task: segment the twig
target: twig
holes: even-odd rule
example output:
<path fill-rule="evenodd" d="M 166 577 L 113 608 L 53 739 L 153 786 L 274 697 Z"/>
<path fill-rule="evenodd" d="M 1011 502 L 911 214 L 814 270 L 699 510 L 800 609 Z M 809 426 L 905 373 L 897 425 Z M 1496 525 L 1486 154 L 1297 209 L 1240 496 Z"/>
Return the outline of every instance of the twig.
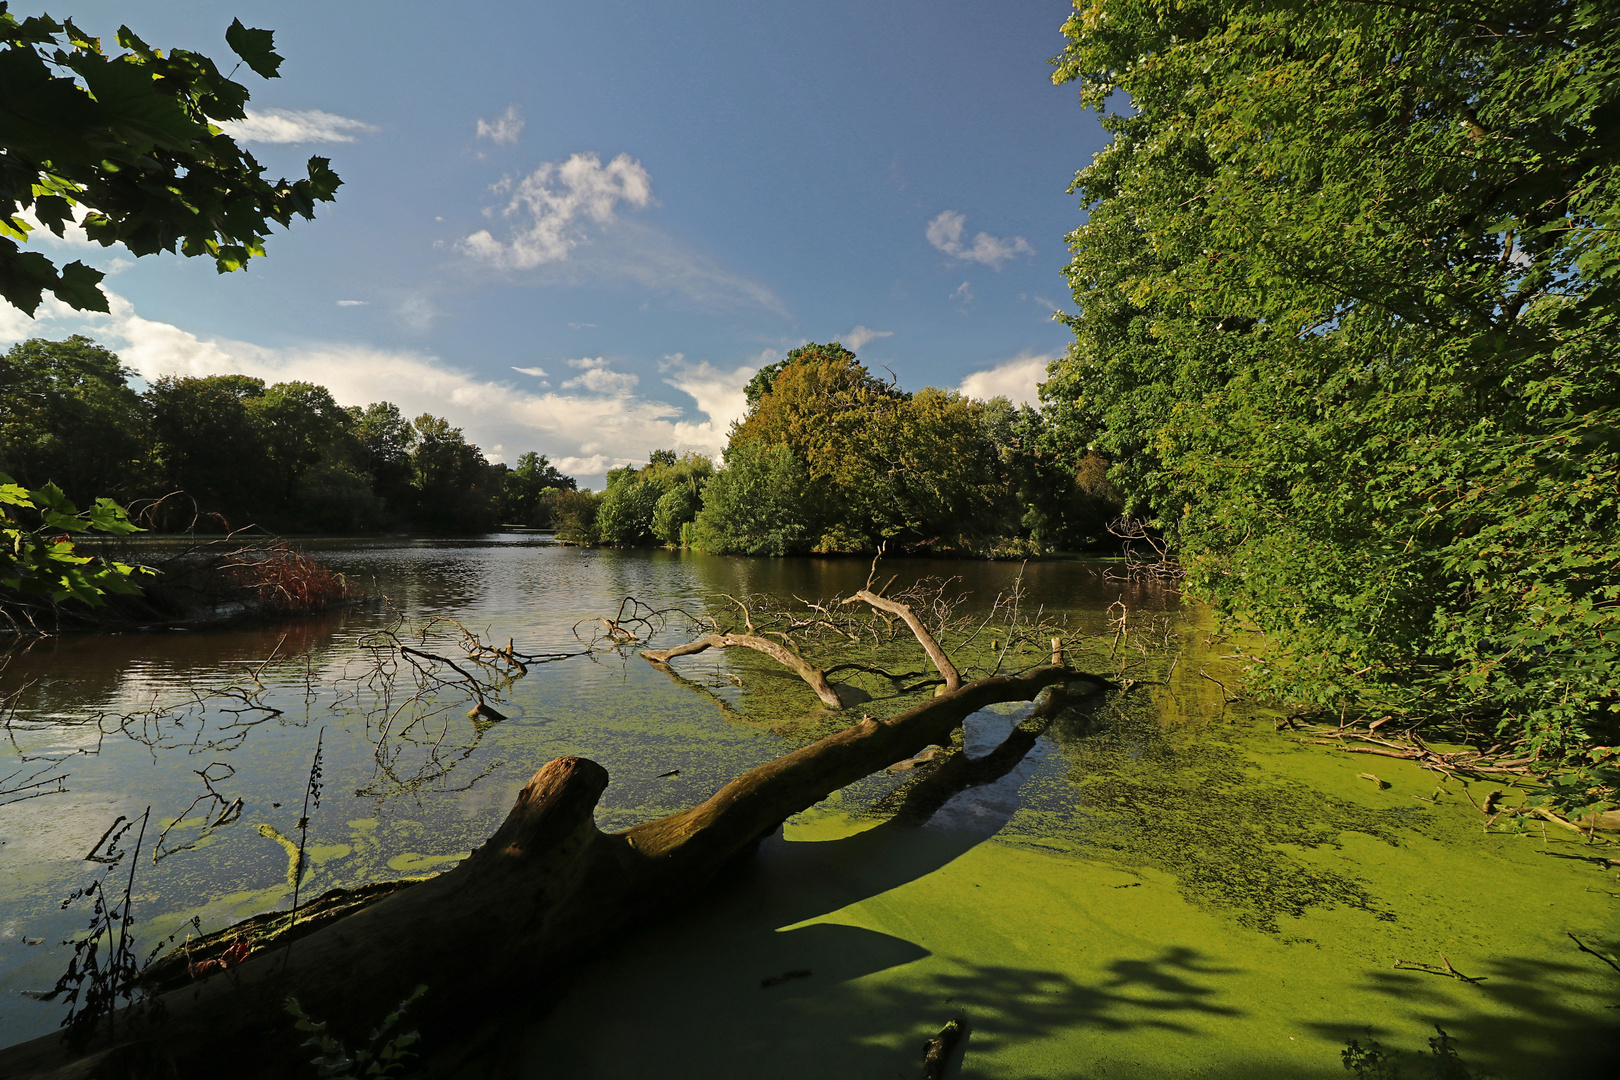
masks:
<path fill-rule="evenodd" d="M 1566 931 L 1566 935 L 1573 941 L 1581 951 L 1588 953 L 1597 957 L 1616 971 L 1620 973 L 1620 965 L 1608 957 L 1590 948 L 1580 941 L 1573 933 Z"/>

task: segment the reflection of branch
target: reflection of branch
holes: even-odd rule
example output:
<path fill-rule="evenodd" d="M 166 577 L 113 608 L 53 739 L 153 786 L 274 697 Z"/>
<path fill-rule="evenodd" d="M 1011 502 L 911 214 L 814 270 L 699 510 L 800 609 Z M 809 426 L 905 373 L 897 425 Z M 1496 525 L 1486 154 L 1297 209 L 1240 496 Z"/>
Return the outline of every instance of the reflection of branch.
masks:
<path fill-rule="evenodd" d="M 732 704 L 708 688 L 686 677 L 667 664 L 654 660 L 653 666 L 664 673 L 676 684 L 713 701 L 727 718 L 735 718 L 739 716 Z"/>
<path fill-rule="evenodd" d="M 158 837 L 153 852 L 153 861 L 158 862 L 169 855 L 196 848 L 215 828 L 233 823 L 240 818 L 244 805 L 241 797 L 229 801 L 214 789 L 214 783 L 221 782 L 234 776 L 234 768 L 226 763 L 216 761 L 201 770 L 194 770 L 206 788 L 205 793 L 196 797 L 187 808 L 164 828 Z M 221 809 L 210 822 L 205 815 L 203 828 L 189 843 L 173 848 L 165 848 L 164 841 L 170 831 L 183 823 L 198 804 L 211 801 Z M 217 777 L 212 774 L 216 768 L 226 771 Z"/>

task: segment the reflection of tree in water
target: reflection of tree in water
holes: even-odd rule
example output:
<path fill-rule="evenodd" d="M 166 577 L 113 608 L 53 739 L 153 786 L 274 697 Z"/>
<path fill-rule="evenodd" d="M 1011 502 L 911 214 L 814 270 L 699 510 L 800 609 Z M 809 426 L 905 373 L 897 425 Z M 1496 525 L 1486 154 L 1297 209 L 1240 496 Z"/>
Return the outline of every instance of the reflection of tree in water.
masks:
<path fill-rule="evenodd" d="M 375 764 L 372 780 L 355 791 L 360 797 L 385 797 L 466 791 L 505 764 L 499 760 L 486 761 L 475 773 L 450 780 L 450 774 L 475 754 L 488 730 L 508 718 L 496 706 L 530 667 L 588 654 L 600 645 L 595 639 L 579 652 L 530 654 L 518 651 L 511 640 L 504 647 L 489 644 L 454 619 L 439 616 L 407 629 L 403 616 L 386 627 L 367 633 L 358 644 L 364 658 L 351 662 L 338 680 L 340 702 L 352 705 L 364 715 Z"/>

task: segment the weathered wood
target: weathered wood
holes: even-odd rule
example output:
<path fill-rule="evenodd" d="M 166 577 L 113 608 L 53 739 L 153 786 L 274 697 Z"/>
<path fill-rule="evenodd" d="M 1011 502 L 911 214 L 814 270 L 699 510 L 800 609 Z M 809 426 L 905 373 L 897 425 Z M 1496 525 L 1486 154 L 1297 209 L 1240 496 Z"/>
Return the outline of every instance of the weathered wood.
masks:
<path fill-rule="evenodd" d="M 955 691 L 962 686 L 961 676 L 952 662 L 909 605 L 882 597 L 867 588 L 862 588 L 843 603 L 864 602 L 873 607 L 899 617 L 906 623 L 944 679 L 946 691 Z"/>
<path fill-rule="evenodd" d="M 117 1044 L 93 1043 L 75 1052 L 54 1035 L 0 1051 L 0 1075 L 16 1078 L 56 1076 L 201 1076 L 226 1071 L 243 1078 L 304 1075 L 311 1052 L 282 1007 L 290 995 L 355 1047 L 377 1021 L 424 982 L 430 990 L 409 1018 L 422 1032 L 424 1053 L 442 1050 L 471 1028 L 493 995 L 520 985 L 526 994 L 556 991 L 572 964 L 602 942 L 688 899 L 788 818 L 848 784 L 948 737 L 967 715 L 995 703 L 1034 698 L 1043 688 L 1074 680 L 1104 683 L 1055 665 L 1018 675 L 977 680 L 889 719 L 869 719 L 744 774 L 692 809 L 615 834 L 598 831 L 592 815 L 609 777 L 598 764 L 579 758 L 557 758 L 536 772 L 495 834 L 455 868 L 336 919 L 285 945 L 274 944 L 221 973 L 159 995 L 156 1019 L 120 1016 Z"/>
<path fill-rule="evenodd" d="M 822 703 L 833 709 L 839 709 L 843 707 L 838 695 L 823 673 L 785 645 L 758 635 L 715 632 L 679 646 L 661 650 L 650 649 L 641 651 L 642 656 L 652 662 L 666 664 L 672 658 L 700 653 L 711 648 L 745 647 L 768 656 L 797 673 L 813 690 Z"/>

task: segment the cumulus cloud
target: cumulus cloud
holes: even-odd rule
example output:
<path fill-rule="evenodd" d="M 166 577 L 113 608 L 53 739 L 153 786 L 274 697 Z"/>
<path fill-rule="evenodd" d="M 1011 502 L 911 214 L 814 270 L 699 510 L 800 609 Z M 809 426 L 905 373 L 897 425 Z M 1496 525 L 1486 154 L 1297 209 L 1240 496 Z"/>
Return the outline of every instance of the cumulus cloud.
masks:
<path fill-rule="evenodd" d="M 886 331 L 874 330 L 863 325 L 857 325 L 840 339 L 841 343 L 852 351 L 857 352 L 866 344 L 873 340 L 894 336 L 892 331 Z"/>
<path fill-rule="evenodd" d="M 567 361 L 569 365 L 582 370 L 581 374 L 562 383 L 562 389 L 586 389 L 600 394 L 625 395 L 639 383 L 639 377 L 633 374 L 614 372 L 607 367 L 603 357 L 571 359 Z"/>
<path fill-rule="evenodd" d="M 353 143 L 357 136 L 378 131 L 376 126 L 357 120 L 319 110 L 247 109 L 245 119 L 238 121 L 223 121 L 218 126 L 236 141 L 286 144 L 293 143 Z"/>
<path fill-rule="evenodd" d="M 1058 358 L 1056 354 L 1044 353 L 1038 354 L 1025 351 L 988 369 L 975 372 L 967 376 L 957 388 L 964 396 L 985 400 L 999 396 L 1008 398 L 1013 404 L 1038 405 L 1038 384 L 1045 380 L 1049 364 Z"/>
<path fill-rule="evenodd" d="M 712 366 L 706 361 L 691 365 L 678 353 L 662 366 L 668 373 L 663 382 L 692 398 L 700 411 L 708 416 L 707 422 L 677 424 L 677 433 L 689 444 L 695 446 L 714 445 L 716 454 L 725 444 L 732 424 L 743 419 L 747 411 L 745 388 L 759 368 L 745 365 L 726 371 Z"/>
<path fill-rule="evenodd" d="M 1019 255 L 1033 254 L 1034 248 L 1022 237 L 998 238 L 982 231 L 977 233 L 970 244 L 964 244 L 965 215 L 947 209 L 930 221 L 926 229 L 926 236 L 932 247 L 960 259 L 978 262 L 998 270 L 1003 263 Z"/>
<path fill-rule="evenodd" d="M 590 221 L 602 226 L 616 220 L 615 208 L 621 203 L 641 209 L 652 201 L 650 173 L 637 161 L 622 153 L 604 167 L 596 153 L 576 153 L 562 164 L 547 162 L 519 181 L 503 180 L 495 189 L 511 196 L 500 215 L 513 222 L 512 240 L 502 243 L 488 230 L 480 230 L 461 241 L 460 250 L 475 259 L 510 269 L 526 269 L 567 259 L 571 250 L 585 242 L 584 224 Z"/>
<path fill-rule="evenodd" d="M 549 375 L 545 370 L 537 366 L 533 367 L 523 367 L 513 366 L 512 370 L 528 375 L 539 378 L 545 378 Z"/>
<path fill-rule="evenodd" d="M 497 145 L 515 145 L 525 124 L 525 120 L 515 104 L 509 104 L 503 113 L 493 121 L 487 121 L 481 118 L 476 121 L 476 137 L 482 139 L 487 138 Z"/>
<path fill-rule="evenodd" d="M 634 395 L 636 376 L 612 371 L 600 358 L 575 361 L 581 393 L 546 388 L 534 393 L 461 370 L 429 354 L 344 345 L 273 349 L 226 339 L 205 340 L 177 326 L 142 318 L 126 298 L 110 293 L 111 314 L 77 312 L 48 297 L 35 321 L 0 300 L 0 342 L 83 332 L 105 343 L 145 380 L 169 375 L 194 376 L 239 373 L 273 382 L 303 380 L 327 386 L 342 405 L 362 405 L 381 400 L 394 401 L 408 417 L 428 412 L 445 417 L 491 455 L 499 447 L 546 452 L 562 470 L 598 487 L 606 468 L 644 463 L 652 449 L 665 448 L 716 455 L 725 445 L 730 422 L 742 414 L 742 389 L 756 369 L 745 365 L 729 372 L 679 359 L 663 366 L 664 382 L 692 399 L 695 409 Z"/>
<path fill-rule="evenodd" d="M 336 301 L 337 306 L 344 307 L 365 306 L 368 302 L 364 301 L 348 299 L 350 300 L 340 300 Z"/>

